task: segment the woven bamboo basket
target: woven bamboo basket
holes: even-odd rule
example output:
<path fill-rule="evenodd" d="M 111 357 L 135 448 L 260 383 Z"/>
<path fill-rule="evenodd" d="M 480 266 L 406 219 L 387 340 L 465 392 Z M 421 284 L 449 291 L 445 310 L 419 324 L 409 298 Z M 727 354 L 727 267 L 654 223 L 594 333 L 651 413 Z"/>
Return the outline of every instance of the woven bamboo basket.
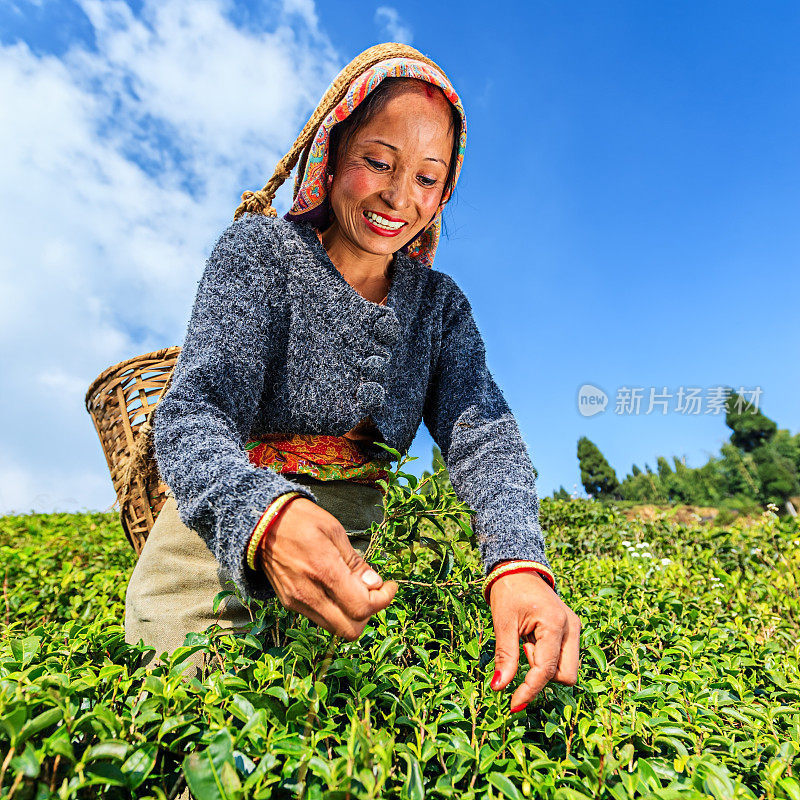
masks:
<path fill-rule="evenodd" d="M 177 361 L 181 348 L 173 346 L 126 360 L 106 369 L 91 383 L 85 398 L 86 407 L 93 420 L 105 455 L 120 508 L 120 522 L 130 543 L 138 556 L 141 552 L 151 528 L 166 499 L 167 485 L 158 477 L 156 468 L 153 476 L 145 480 L 129 471 L 130 459 L 139 429 L 154 409 Z"/>

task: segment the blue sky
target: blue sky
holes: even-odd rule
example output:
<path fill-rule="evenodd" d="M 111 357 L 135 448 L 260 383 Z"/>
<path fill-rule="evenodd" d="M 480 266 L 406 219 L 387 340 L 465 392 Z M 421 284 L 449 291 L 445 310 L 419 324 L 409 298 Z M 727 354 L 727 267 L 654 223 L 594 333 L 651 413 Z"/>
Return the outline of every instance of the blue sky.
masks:
<path fill-rule="evenodd" d="M 701 389 L 701 398 L 721 384 L 760 390 L 759 406 L 783 428 L 800 431 L 796 308 L 800 291 L 798 36 L 800 7 L 791 3 L 690 2 L 518 3 L 492 4 L 411 2 L 395 5 L 348 0 L 227 3 L 217 0 L 0 2 L 0 101 L 6 113 L 0 133 L 0 337 L 3 365 L 0 381 L 0 513 L 108 507 L 115 500 L 105 461 L 82 399 L 88 385 L 105 367 L 137 354 L 181 343 L 205 255 L 230 218 L 242 189 L 260 187 L 340 67 L 378 41 L 405 40 L 441 63 L 463 98 L 469 121 L 468 152 L 435 267 L 452 275 L 468 295 L 486 343 L 488 364 L 517 417 L 537 471 L 540 495 L 580 486 L 575 444 L 583 434 L 596 442 L 622 478 L 633 463 L 654 465 L 658 455 L 683 457 L 695 467 L 717 452 L 729 433 L 722 415 L 678 413 L 673 397 L 666 413 L 646 413 L 650 389 L 675 395 L 680 387 Z M 588 418 L 578 413 L 577 394 L 583 383 L 603 389 L 610 401 L 606 411 Z M 641 413 L 615 413 L 615 399 L 623 387 L 642 389 Z M 429 465 L 432 441 L 423 426 L 411 450 L 417 473 Z"/>

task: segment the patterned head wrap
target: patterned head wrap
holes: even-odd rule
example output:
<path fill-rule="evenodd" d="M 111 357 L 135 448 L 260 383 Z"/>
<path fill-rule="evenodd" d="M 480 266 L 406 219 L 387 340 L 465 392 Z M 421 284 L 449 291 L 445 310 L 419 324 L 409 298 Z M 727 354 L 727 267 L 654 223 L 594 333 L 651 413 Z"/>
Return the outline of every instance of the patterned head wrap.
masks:
<path fill-rule="evenodd" d="M 327 115 L 319 127 L 295 182 L 294 203 L 284 218 L 295 221 L 307 221 L 319 227 L 327 221 L 322 219 L 327 192 L 326 174 L 329 152 L 330 133 L 334 125 L 346 119 L 365 98 L 387 78 L 412 78 L 424 81 L 439 87 L 460 115 L 461 125 L 452 189 L 456 184 L 462 165 L 466 142 L 466 117 L 460 98 L 443 72 L 428 63 L 408 57 L 392 57 L 374 64 L 357 76 L 351 83 L 344 97 Z M 427 267 L 432 266 L 440 235 L 442 210 L 452 194 L 452 190 L 443 195 L 435 217 L 419 235 L 400 250 Z"/>

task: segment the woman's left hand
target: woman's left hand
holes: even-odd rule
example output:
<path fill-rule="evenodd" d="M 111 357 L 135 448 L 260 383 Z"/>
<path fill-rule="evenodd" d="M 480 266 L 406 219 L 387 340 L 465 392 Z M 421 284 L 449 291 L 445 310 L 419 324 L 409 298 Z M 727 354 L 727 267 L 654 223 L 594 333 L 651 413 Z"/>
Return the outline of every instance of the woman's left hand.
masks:
<path fill-rule="evenodd" d="M 510 709 L 512 713 L 523 710 L 550 680 L 570 686 L 576 684 L 579 660 L 580 619 L 559 597 L 539 574 L 531 572 L 520 572 L 499 577 L 491 587 L 489 597 L 496 640 L 495 657 L 495 672 L 490 687 L 496 691 L 503 689 L 511 682 L 517 672 L 519 661 L 519 639 L 523 639 L 523 648 L 530 666 L 524 680 L 512 695 Z"/>

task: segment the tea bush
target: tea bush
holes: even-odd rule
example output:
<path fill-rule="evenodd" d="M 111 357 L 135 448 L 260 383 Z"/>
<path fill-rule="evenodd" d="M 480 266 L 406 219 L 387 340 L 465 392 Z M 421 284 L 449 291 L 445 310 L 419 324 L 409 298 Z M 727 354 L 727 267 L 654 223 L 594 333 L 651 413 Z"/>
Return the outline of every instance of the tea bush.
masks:
<path fill-rule="evenodd" d="M 489 689 L 495 651 L 491 615 L 480 593 L 481 570 L 467 510 L 436 475 L 420 480 L 402 471 L 403 458 L 388 486 L 385 523 L 377 527 L 369 559 L 383 575 L 402 581 L 394 602 L 372 620 L 357 642 L 341 641 L 273 601 L 255 606 L 253 628 L 248 635 L 192 634 L 164 665 L 141 667 L 146 650 L 123 642 L 124 593 L 135 559 L 114 514 L 39 514 L 0 518 L 3 588 L 0 606 L 0 796 L 7 798 L 176 798 L 188 787 L 196 798 L 408 798 L 551 798 L 555 800 L 653 798 L 784 798 L 799 800 L 800 682 L 798 676 L 800 537 L 798 524 L 766 512 L 757 525 L 720 527 L 628 520 L 615 508 L 590 501 L 542 500 L 541 518 L 562 598 L 582 618 L 581 668 L 574 688 L 552 683 L 520 714 L 508 714 L 508 700 L 528 665 L 523 655 L 516 680 L 501 694 Z M 202 651 L 210 664 L 195 677 L 183 675 L 189 655 Z"/>

